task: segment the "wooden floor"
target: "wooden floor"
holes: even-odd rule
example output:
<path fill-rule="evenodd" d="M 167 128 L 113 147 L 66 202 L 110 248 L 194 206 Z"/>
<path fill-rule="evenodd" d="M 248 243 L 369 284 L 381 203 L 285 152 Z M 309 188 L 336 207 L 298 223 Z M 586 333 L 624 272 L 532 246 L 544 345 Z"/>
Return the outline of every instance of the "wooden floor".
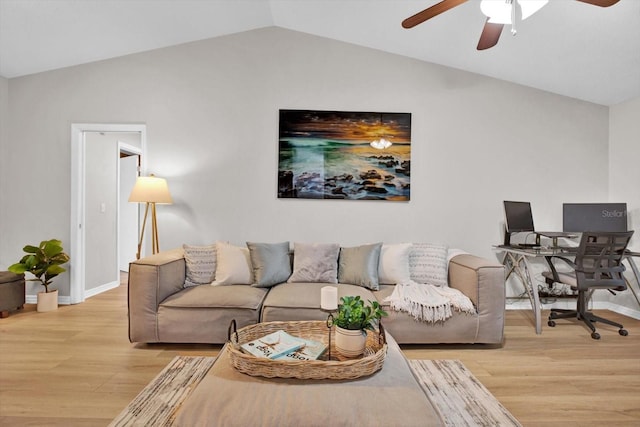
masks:
<path fill-rule="evenodd" d="M 77 305 L 62 306 L 55 312 L 37 313 L 33 304 L 0 321 L 0 426 L 106 426 L 175 355 L 216 355 L 221 346 L 193 345 L 138 345 L 129 343 L 127 336 L 127 315 L 126 286 L 121 286 Z M 508 311 L 506 316 L 505 343 L 502 348 L 463 346 L 402 346 L 407 357 L 422 359 L 458 359 L 526 426 L 640 426 L 640 322 L 611 312 L 601 313 L 625 324 L 630 336 L 621 337 L 614 328 L 601 326 L 601 341 L 592 340 L 584 327 L 563 321 L 555 328 L 544 327 L 542 335 L 535 335 L 530 311 Z"/>

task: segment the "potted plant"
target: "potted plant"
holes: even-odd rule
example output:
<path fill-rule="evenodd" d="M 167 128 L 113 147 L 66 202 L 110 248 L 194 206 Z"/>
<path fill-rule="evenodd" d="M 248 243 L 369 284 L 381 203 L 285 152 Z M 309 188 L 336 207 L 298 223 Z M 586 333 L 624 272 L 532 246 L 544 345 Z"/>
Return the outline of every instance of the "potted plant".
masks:
<path fill-rule="evenodd" d="M 338 352 L 347 357 L 356 357 L 361 355 L 364 351 L 366 343 L 366 330 L 374 330 L 382 316 L 388 316 L 377 301 L 371 301 L 367 304 L 362 300 L 360 296 L 345 296 L 340 299 L 341 303 L 338 308 L 337 316 L 334 321 L 336 328 L 336 348 Z"/>
<path fill-rule="evenodd" d="M 58 306 L 58 289 L 49 291 L 49 286 L 52 282 L 53 278 L 66 271 L 61 265 L 67 263 L 70 258 L 64 251 L 60 240 L 53 239 L 45 241 L 42 241 L 39 246 L 26 245 L 22 250 L 26 253 L 19 262 L 9 266 L 8 270 L 17 274 L 28 272 L 34 275 L 35 279 L 27 279 L 33 281 L 38 281 L 45 287 L 45 292 L 39 292 L 37 298 L 37 311 L 41 312 L 55 310 Z"/>

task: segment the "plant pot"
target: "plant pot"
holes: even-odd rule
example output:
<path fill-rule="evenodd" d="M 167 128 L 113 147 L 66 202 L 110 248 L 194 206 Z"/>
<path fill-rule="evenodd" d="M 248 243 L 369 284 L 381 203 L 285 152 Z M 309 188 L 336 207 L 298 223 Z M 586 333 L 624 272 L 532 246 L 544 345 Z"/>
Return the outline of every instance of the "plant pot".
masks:
<path fill-rule="evenodd" d="M 58 309 L 58 289 L 50 292 L 39 292 L 37 295 L 37 312 L 46 312 Z"/>
<path fill-rule="evenodd" d="M 366 331 L 362 330 L 349 330 L 336 326 L 335 341 L 336 350 L 342 355 L 346 357 L 358 357 L 364 353 L 366 342 Z"/>

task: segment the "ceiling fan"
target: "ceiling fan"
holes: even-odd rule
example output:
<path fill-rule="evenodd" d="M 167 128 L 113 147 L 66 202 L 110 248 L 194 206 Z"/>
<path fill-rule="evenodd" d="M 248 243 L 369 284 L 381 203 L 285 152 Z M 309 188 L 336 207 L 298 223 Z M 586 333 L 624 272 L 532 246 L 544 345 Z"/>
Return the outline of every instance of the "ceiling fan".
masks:
<path fill-rule="evenodd" d="M 506 23 L 512 26 L 511 32 L 515 35 L 516 7 L 515 8 L 516 0 L 486 0 L 482 0 L 480 4 L 482 12 L 488 17 L 486 21 L 477 46 L 477 50 L 484 50 L 492 47 L 497 44 L 503 28 Z M 403 27 L 409 29 L 453 8 L 466 2 L 468 0 L 443 0 L 438 3 L 406 19 L 402 23 Z M 542 8 L 549 0 L 517 0 L 518 5 L 521 11 L 521 15 L 523 20 L 530 16 Z M 603 7 L 608 7 L 615 4 L 620 0 L 575 0 L 585 3 Z"/>

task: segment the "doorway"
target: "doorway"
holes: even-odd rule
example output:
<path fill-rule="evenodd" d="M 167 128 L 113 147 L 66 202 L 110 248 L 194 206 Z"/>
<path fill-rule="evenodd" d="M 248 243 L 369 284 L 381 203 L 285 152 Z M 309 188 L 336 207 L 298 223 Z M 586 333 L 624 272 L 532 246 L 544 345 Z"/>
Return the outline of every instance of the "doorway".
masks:
<path fill-rule="evenodd" d="M 139 175 L 141 159 L 141 152 L 134 147 L 119 141 L 118 195 L 119 199 L 118 218 L 118 235 L 119 271 L 128 273 L 130 262 L 136 259 L 136 250 L 140 233 L 140 220 L 139 203 L 128 203 L 128 197 L 135 184 L 136 180 Z"/>
<path fill-rule="evenodd" d="M 81 303 L 87 298 L 118 286 L 120 282 L 120 272 L 124 264 L 134 260 L 139 228 L 139 208 L 137 204 L 128 203 L 127 199 L 137 175 L 144 170 L 144 152 L 146 140 L 146 125 L 90 124 L 73 124 L 72 129 L 72 180 L 71 222 L 70 303 Z M 134 252 L 134 259 L 129 259 L 130 255 L 129 246 Z"/>

